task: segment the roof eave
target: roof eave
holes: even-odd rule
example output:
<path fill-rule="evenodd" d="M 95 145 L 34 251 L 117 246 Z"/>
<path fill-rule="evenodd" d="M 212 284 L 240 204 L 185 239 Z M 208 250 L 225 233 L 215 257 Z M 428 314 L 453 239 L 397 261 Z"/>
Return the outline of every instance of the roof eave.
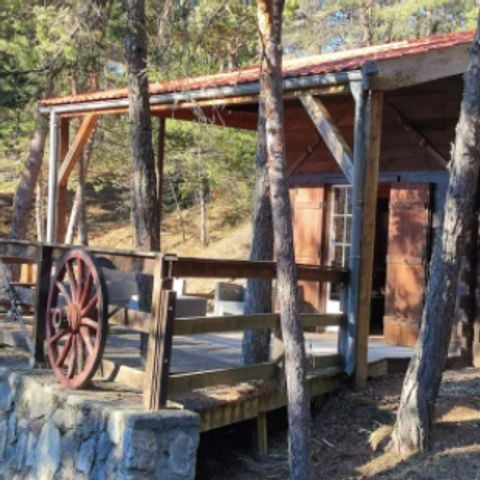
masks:
<path fill-rule="evenodd" d="M 201 100 L 225 98 L 252 95 L 258 95 L 260 91 L 260 85 L 258 81 L 237 85 L 161 94 L 154 94 L 150 96 L 150 105 L 173 105 Z M 362 81 L 365 76 L 377 72 L 377 68 L 370 62 L 367 69 L 294 77 L 283 79 L 283 88 L 285 92 L 326 86 L 343 85 L 353 81 Z M 86 102 L 72 103 L 48 106 L 40 106 L 40 113 L 45 114 L 81 114 L 114 109 L 124 109 L 128 107 L 128 97 L 105 100 L 95 100 Z"/>

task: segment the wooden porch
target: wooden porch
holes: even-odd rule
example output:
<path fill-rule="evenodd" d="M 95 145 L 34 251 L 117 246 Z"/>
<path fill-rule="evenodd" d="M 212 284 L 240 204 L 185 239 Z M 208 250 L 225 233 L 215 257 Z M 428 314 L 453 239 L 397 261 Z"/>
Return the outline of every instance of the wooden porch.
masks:
<path fill-rule="evenodd" d="M 100 249 L 89 249 L 90 254 L 110 262 L 110 266 L 125 274 L 154 280 L 151 304 L 146 311 L 129 309 L 112 303 L 108 304 L 110 327 L 106 346 L 96 378 L 116 382 L 134 392 L 142 392 L 144 406 L 149 409 L 176 408 L 194 410 L 201 415 L 201 430 L 206 431 L 250 419 L 257 419 L 260 449 L 266 449 L 266 413 L 286 405 L 285 382 L 283 375 L 283 342 L 280 335 L 278 314 L 216 316 L 177 318 L 175 314 L 175 292 L 171 290 L 173 278 L 275 278 L 275 264 L 271 262 L 257 262 L 179 258 L 172 255 Z M 309 365 L 307 379 L 312 398 L 337 389 L 349 379 L 344 373 L 345 361 L 342 345 L 346 335 L 346 315 L 341 314 L 302 314 L 301 320 L 305 330 Z M 32 286 L 32 316 L 26 318 L 34 339 L 36 365 L 46 364 L 45 352 L 50 341 L 46 332 L 46 319 L 53 313 L 47 309 L 47 298 L 56 264 L 72 246 L 0 240 L 0 256 L 5 263 L 35 265 L 36 280 Z M 272 335 L 271 355 L 268 362 L 245 366 L 241 360 L 241 337 L 243 329 L 271 329 Z M 348 284 L 348 272 L 336 269 L 301 264 L 297 266 L 300 281 L 336 282 L 344 291 Z M 374 346 L 370 351 L 367 376 L 384 375 L 388 369 L 388 357 L 408 357 L 409 351 L 382 351 Z M 0 323 L 0 339 L 3 344 L 22 347 L 19 324 L 3 317 Z M 147 360 L 144 367 L 139 350 L 139 333 L 149 333 Z M 337 327 L 336 333 L 315 333 L 316 328 Z M 30 287 L 23 285 L 16 287 L 20 292 Z M 99 268 L 108 279 L 106 268 Z"/>

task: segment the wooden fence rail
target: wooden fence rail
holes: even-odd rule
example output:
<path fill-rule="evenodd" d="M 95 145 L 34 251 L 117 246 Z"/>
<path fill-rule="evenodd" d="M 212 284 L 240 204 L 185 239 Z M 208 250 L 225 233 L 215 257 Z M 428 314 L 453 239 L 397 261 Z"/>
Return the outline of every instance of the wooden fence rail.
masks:
<path fill-rule="evenodd" d="M 153 286 L 150 312 L 128 310 L 128 327 L 149 334 L 148 348 L 145 372 L 122 366 L 115 366 L 104 359 L 103 370 L 112 377 L 119 378 L 144 391 L 144 404 L 149 409 L 155 410 L 166 406 L 168 393 L 178 393 L 219 384 L 231 384 L 256 379 L 275 379 L 278 375 L 279 363 L 275 361 L 249 366 L 181 374 L 170 374 L 172 340 L 174 335 L 189 335 L 222 332 L 242 331 L 248 329 L 264 329 L 279 330 L 280 323 L 279 314 L 238 315 L 217 317 L 175 318 L 175 294 L 172 290 L 173 277 L 206 278 L 253 278 L 276 279 L 276 262 L 253 262 L 249 261 L 190 258 L 183 258 L 168 254 L 99 248 L 87 248 L 88 252 L 98 257 L 102 256 L 112 260 L 113 266 L 135 274 L 141 273 L 151 275 Z M 45 316 L 50 279 L 55 262 L 71 245 L 52 244 L 0 239 L 0 258 L 13 263 L 37 263 L 34 334 L 35 340 L 35 360 L 43 364 L 43 345 L 45 337 Z M 312 265 L 297 264 L 298 280 L 337 283 L 344 290 L 348 281 L 348 274 L 345 270 Z M 345 314 L 303 314 L 300 319 L 304 328 L 338 326 L 342 336 L 346 326 Z M 317 366 L 341 368 L 343 359 L 338 353 L 317 358 Z M 125 325 L 125 310 L 117 309 L 109 321 Z M 281 354 L 273 354 L 272 359 L 281 359 Z M 281 339 L 276 338 L 275 342 L 281 343 Z"/>

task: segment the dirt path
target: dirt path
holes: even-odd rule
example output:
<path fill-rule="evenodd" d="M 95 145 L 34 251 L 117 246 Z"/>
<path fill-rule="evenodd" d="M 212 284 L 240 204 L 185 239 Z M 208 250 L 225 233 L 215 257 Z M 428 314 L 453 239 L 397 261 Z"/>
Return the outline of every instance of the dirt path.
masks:
<path fill-rule="evenodd" d="M 422 455 L 416 455 L 403 461 L 383 449 L 387 432 L 393 423 L 398 402 L 402 379 L 402 375 L 391 375 L 370 382 L 366 392 L 358 394 L 343 390 L 317 406 L 312 427 L 313 438 L 312 442 L 315 480 L 373 479 L 378 480 L 480 480 L 480 370 L 467 369 L 462 371 L 446 371 L 438 403 L 432 452 Z M 251 449 L 240 450 L 231 442 L 209 442 L 209 448 L 215 443 L 215 450 L 199 456 L 198 480 L 257 480 L 288 480 L 285 432 L 270 434 L 270 449 L 267 455 L 256 457 Z M 275 419 L 271 424 L 278 424 Z"/>

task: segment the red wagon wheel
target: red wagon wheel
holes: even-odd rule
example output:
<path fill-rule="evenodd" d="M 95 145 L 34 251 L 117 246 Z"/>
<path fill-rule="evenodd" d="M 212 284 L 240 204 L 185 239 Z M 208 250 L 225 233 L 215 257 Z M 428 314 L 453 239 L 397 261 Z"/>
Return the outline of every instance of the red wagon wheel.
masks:
<path fill-rule="evenodd" d="M 93 257 L 83 250 L 79 249 L 72 249 L 65 253 L 58 262 L 49 293 L 46 323 L 46 334 L 48 355 L 50 364 L 56 376 L 62 384 L 68 387 L 78 389 L 84 387 L 94 375 L 101 361 L 107 335 L 108 318 L 107 313 L 108 305 L 105 284 L 101 271 L 97 266 Z"/>

